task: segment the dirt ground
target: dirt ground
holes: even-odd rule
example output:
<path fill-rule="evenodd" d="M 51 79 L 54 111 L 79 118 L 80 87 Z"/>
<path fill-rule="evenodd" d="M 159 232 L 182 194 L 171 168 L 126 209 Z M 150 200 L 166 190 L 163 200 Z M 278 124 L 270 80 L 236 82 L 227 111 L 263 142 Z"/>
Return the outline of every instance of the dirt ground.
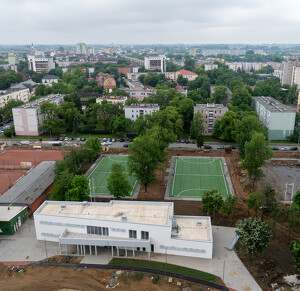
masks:
<path fill-rule="evenodd" d="M 9 189 L 9 187 L 13 185 L 22 175 L 26 175 L 30 167 L 26 169 L 20 169 L 20 162 L 30 162 L 34 166 L 38 165 L 41 161 L 50 161 L 61 160 L 63 157 L 62 151 L 58 150 L 39 150 L 41 149 L 33 150 L 8 149 L 5 152 L 0 154 L 0 195 Z"/>
<path fill-rule="evenodd" d="M 36 290 L 40 291 L 59 290 L 109 290 L 105 287 L 110 281 L 112 277 L 112 270 L 103 270 L 81 269 L 54 267 L 49 267 L 29 266 L 20 270 L 17 266 L 13 270 L 12 269 L 2 265 L 0 268 L 0 290 L 11 291 L 19 290 L 26 291 L 31 291 Z M 204 291 L 216 289 L 206 287 L 202 285 L 188 282 L 187 281 L 171 278 L 172 282 L 169 282 L 169 277 L 159 276 L 148 274 L 134 272 L 120 271 L 116 271 L 118 275 L 117 283 L 120 283 L 114 290 L 127 291 L 138 291 L 143 290 L 152 291 L 157 291 L 161 290 L 168 291 L 178 290 L 182 291 L 184 287 L 191 287 L 190 291 L 202 290 Z M 177 286 L 177 282 L 180 282 L 181 286 Z M 156 278 L 159 281 L 155 282 Z"/>

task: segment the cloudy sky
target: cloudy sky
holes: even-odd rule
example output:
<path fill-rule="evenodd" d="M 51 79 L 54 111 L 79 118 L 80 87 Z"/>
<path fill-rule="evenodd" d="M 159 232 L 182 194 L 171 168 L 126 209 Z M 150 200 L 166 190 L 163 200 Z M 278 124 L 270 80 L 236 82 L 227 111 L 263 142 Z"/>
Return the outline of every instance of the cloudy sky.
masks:
<path fill-rule="evenodd" d="M 300 43 L 300 0 L 146 0 L 16 0 L 0 0 L 0 44 L 73 44 L 79 42 L 83 42 L 91 44 L 100 44 L 121 43 L 125 44 L 180 43 L 200 44 L 211 43 Z"/>

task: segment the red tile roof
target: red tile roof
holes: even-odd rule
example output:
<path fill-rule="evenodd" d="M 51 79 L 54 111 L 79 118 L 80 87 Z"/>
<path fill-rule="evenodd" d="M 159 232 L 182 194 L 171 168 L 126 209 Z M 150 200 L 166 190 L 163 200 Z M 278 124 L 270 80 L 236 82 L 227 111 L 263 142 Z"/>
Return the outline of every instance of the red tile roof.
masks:
<path fill-rule="evenodd" d="M 183 75 L 183 76 L 186 75 L 198 75 L 196 73 L 186 70 L 183 69 L 176 72 Z"/>

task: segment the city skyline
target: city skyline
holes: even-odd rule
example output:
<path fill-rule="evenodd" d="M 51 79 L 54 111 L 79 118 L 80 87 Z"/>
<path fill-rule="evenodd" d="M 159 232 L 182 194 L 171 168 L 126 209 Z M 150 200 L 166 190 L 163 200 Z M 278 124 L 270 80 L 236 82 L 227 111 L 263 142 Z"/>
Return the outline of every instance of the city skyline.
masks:
<path fill-rule="evenodd" d="M 300 43 L 300 37 L 297 32 L 300 22 L 297 12 L 300 7 L 300 3 L 295 0 L 267 0 L 262 2 L 257 0 L 242 1 L 230 0 L 226 1 L 188 0 L 184 6 L 181 1 L 159 1 L 155 0 L 148 3 L 143 1 L 131 0 L 98 1 L 94 0 L 80 1 L 65 1 L 49 0 L 47 4 L 34 0 L 19 0 L 11 2 L 0 0 L 2 11 L 8 11 L 0 18 L 1 36 L 0 44 L 20 45 L 29 43 L 42 44 L 75 44 L 79 42 L 94 44 L 109 44 L 113 43 L 124 44 L 184 44 L 227 44 L 231 43 L 250 44 L 272 43 L 291 44 Z"/>

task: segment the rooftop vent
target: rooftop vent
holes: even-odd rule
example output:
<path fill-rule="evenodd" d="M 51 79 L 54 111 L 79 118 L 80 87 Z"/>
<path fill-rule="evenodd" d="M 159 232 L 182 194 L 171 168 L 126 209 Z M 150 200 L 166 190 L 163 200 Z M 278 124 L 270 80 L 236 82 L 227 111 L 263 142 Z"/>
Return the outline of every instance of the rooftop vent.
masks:
<path fill-rule="evenodd" d="M 172 232 L 171 237 L 178 237 L 178 233 L 176 232 Z"/>
<path fill-rule="evenodd" d="M 127 221 L 127 216 L 123 215 L 121 218 L 122 221 Z"/>
<path fill-rule="evenodd" d="M 61 204 L 61 210 L 62 210 L 66 208 L 66 204 Z"/>
<path fill-rule="evenodd" d="M 88 204 L 88 202 L 87 201 L 83 201 L 82 204 L 82 206 L 87 206 Z"/>
<path fill-rule="evenodd" d="M 197 221 L 197 226 L 202 226 L 202 221 Z"/>

